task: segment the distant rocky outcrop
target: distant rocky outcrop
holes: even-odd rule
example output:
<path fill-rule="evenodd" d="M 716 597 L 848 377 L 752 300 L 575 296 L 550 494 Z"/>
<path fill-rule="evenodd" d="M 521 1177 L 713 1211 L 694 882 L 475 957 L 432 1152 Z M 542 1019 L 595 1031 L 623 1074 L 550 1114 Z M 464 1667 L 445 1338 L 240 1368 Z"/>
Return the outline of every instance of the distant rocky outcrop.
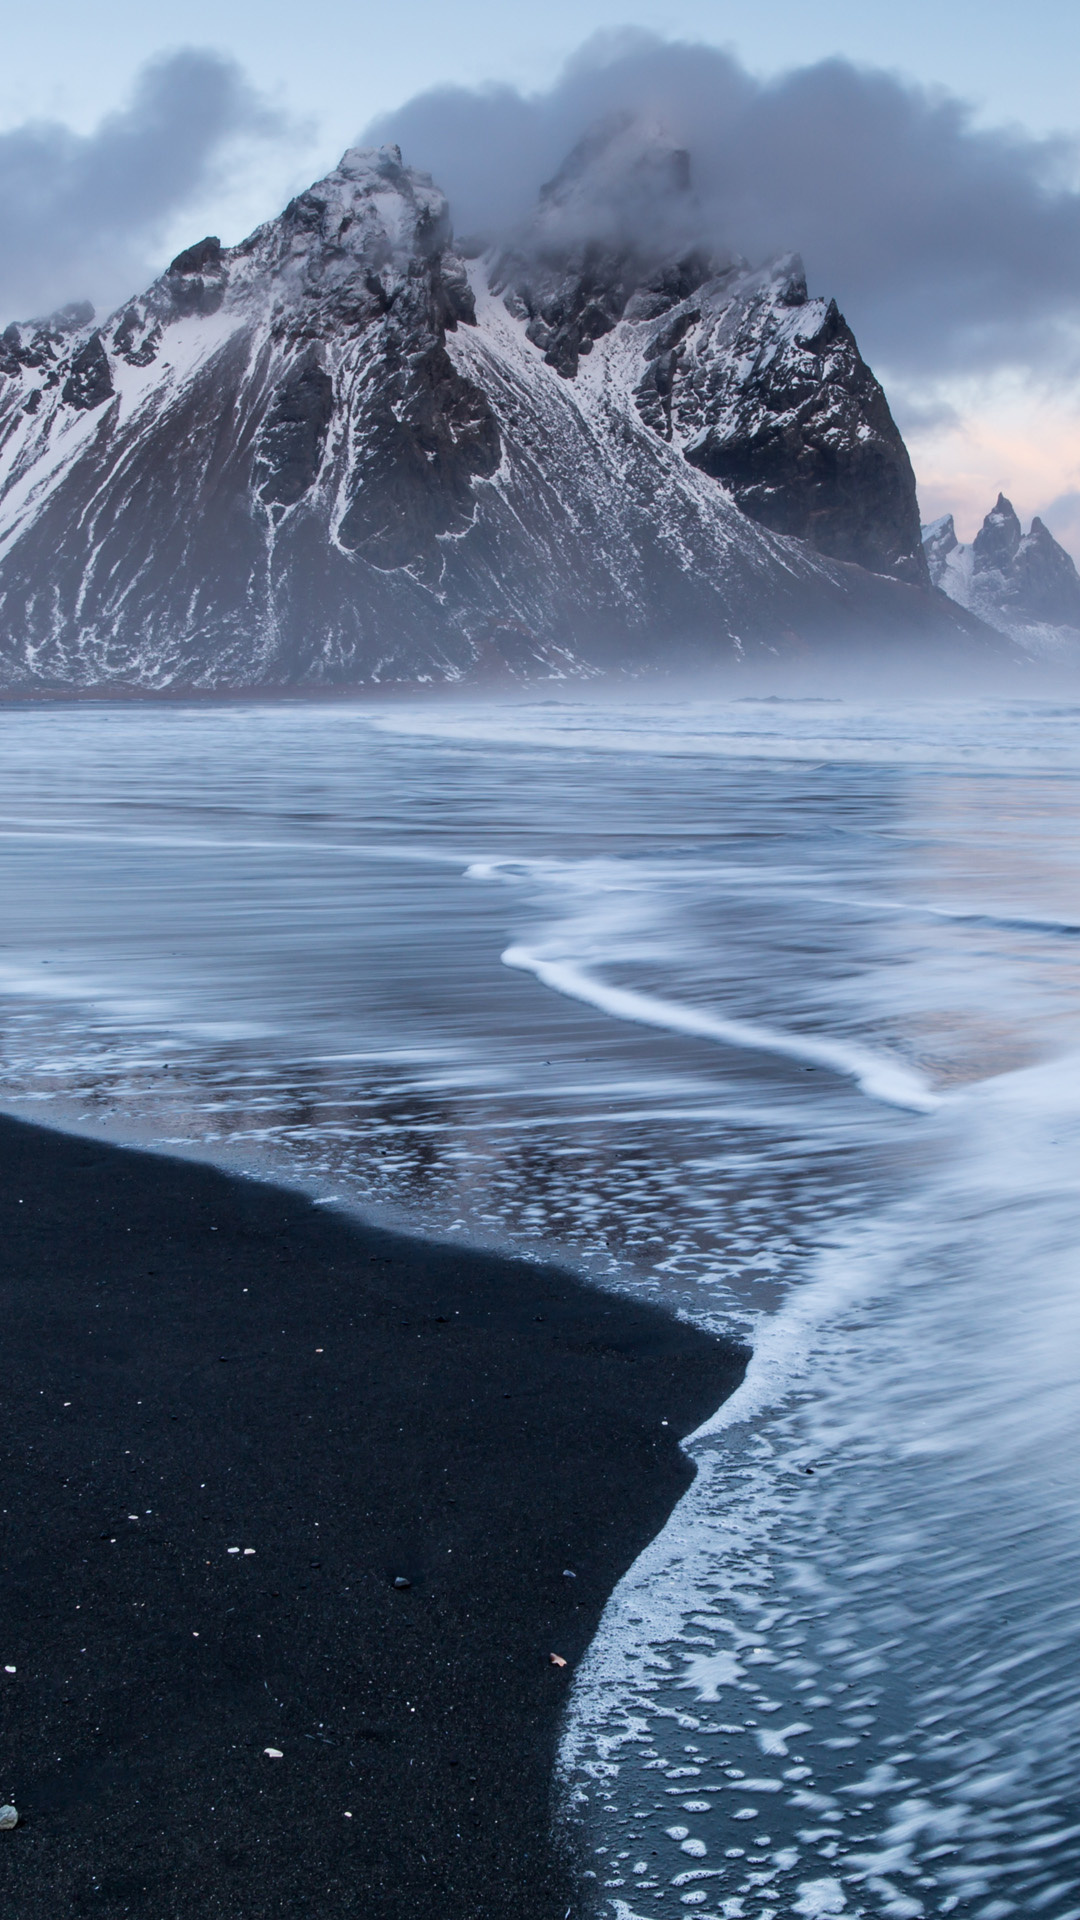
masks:
<path fill-rule="evenodd" d="M 1023 645 L 1028 651 L 1041 654 L 1080 650 L 1080 576 L 1070 555 L 1054 538 L 1040 518 L 1034 518 L 1026 536 L 1012 504 L 1001 493 L 972 543 L 959 542 L 952 514 L 941 517 L 923 530 L 923 542 L 931 579 L 958 604 Z"/>
<path fill-rule="evenodd" d="M 98 324 L 84 306 L 0 334 L 0 685 L 8 689 L 175 689 L 403 685 L 621 672 L 867 645 L 993 655 L 995 636 L 930 588 L 917 536 L 910 466 L 882 394 L 833 304 L 811 299 L 794 259 L 762 269 L 702 256 L 689 242 L 689 160 L 652 133 L 624 120 L 601 128 L 544 193 L 532 228 L 495 256 L 466 262 L 455 252 L 446 197 L 393 148 L 349 151 L 334 170 L 236 248 L 211 236 L 182 251 L 150 289 Z"/>

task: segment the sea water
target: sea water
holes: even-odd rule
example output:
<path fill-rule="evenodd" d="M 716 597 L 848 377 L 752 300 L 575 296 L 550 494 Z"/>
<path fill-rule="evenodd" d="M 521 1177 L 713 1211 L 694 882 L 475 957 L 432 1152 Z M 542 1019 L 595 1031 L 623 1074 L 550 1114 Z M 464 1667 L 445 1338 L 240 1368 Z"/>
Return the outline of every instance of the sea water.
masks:
<path fill-rule="evenodd" d="M 569 694 L 543 701 L 9 708 L 0 713 L 0 1096 L 9 1111 L 292 1179 L 321 1199 L 441 1235 L 560 1259 L 753 1346 L 745 1384 L 687 1443 L 698 1478 L 614 1596 L 574 1683 L 560 1758 L 560 1807 L 589 1847 L 585 1903 L 614 1920 L 686 1913 L 751 1920 L 832 1914 L 1080 1917 L 1080 1390 L 1080 707 L 1038 699 L 877 707 L 826 700 L 618 701 Z"/>

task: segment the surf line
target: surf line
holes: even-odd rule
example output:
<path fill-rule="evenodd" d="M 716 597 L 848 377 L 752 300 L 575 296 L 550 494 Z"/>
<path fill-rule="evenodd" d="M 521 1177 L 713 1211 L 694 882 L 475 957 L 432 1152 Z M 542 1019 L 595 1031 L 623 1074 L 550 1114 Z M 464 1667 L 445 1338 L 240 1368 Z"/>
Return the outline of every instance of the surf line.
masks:
<path fill-rule="evenodd" d="M 883 1103 L 918 1112 L 933 1112 L 941 1102 L 917 1071 L 855 1043 L 783 1033 L 755 1023 L 723 1019 L 706 1012 L 598 981 L 571 962 L 544 958 L 523 946 L 513 945 L 500 955 L 504 965 L 528 972 L 553 991 L 588 1004 L 616 1019 L 714 1041 L 720 1044 L 782 1056 L 820 1066 L 854 1080 L 865 1094 Z"/>

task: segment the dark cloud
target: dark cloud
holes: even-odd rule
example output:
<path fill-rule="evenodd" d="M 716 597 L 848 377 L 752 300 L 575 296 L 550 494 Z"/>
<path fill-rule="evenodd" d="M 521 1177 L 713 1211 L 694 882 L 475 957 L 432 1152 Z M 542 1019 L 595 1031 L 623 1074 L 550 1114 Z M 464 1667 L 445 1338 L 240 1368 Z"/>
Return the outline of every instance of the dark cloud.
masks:
<path fill-rule="evenodd" d="M 105 118 L 94 132 L 84 137 L 55 122 L 32 122 L 0 134 L 0 318 L 40 315 L 72 299 L 86 296 L 105 304 L 143 285 L 151 273 L 150 257 L 167 222 L 213 184 L 218 166 L 239 137 L 281 137 L 284 123 L 257 98 L 234 63 L 210 52 L 183 49 L 149 64 L 138 77 L 129 106 Z"/>
<path fill-rule="evenodd" d="M 761 82 L 721 50 L 630 32 L 589 42 L 548 92 L 525 96 L 506 86 L 439 89 L 420 96 L 368 127 L 365 140 L 398 140 L 409 162 L 431 171 L 450 195 L 459 231 L 502 237 L 523 219 L 538 189 L 597 118 L 627 109 L 661 123 L 691 153 L 702 241 L 756 259 L 791 248 L 803 253 L 813 290 L 836 294 L 872 358 L 902 373 L 930 374 L 1007 364 L 1044 370 L 1074 364 L 1080 303 L 1080 195 L 1073 185 L 1078 149 L 1066 140 L 1035 139 L 1018 129 L 982 129 L 959 99 L 836 59 Z"/>

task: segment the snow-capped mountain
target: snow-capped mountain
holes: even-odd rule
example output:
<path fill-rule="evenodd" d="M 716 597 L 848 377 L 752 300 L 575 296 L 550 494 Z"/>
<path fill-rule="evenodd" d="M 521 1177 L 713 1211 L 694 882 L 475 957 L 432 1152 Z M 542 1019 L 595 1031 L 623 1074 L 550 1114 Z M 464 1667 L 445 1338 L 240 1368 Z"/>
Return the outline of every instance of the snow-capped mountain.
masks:
<path fill-rule="evenodd" d="M 578 154 L 542 203 L 536 230 L 493 259 L 466 262 L 453 251 L 448 205 L 438 188 L 386 149 L 349 151 L 334 171 L 232 250 L 209 238 L 178 256 L 157 283 L 99 325 L 79 306 L 0 335 L 0 683 L 8 688 L 190 689 L 407 683 L 597 671 L 856 640 L 993 649 L 985 630 L 930 589 L 923 568 L 910 466 L 882 395 L 834 305 L 811 299 L 793 260 L 760 271 L 621 236 L 588 209 L 590 156 Z M 654 171 L 677 193 L 682 160 L 658 153 Z M 620 174 L 609 136 L 601 151 L 609 179 Z"/>
<path fill-rule="evenodd" d="M 921 544 L 914 473 L 885 398 L 834 301 L 810 299 L 799 257 L 783 256 L 756 272 L 740 261 L 718 261 L 692 244 L 698 222 L 687 155 L 629 114 L 602 123 L 572 154 L 542 195 L 535 219 L 522 240 L 495 260 L 492 280 L 552 366 L 574 378 L 582 355 L 621 321 L 642 353 L 631 382 L 638 414 L 692 464 L 719 482 L 750 518 L 771 530 L 805 540 L 819 552 L 924 587 L 930 583 Z"/>
<path fill-rule="evenodd" d="M 967 545 L 958 541 L 952 515 L 944 516 L 923 529 L 923 542 L 932 582 L 956 602 L 1036 655 L 1071 655 L 1080 651 L 1080 576 L 1071 557 L 1036 516 L 1025 536 L 1012 504 L 1000 493 L 995 506 L 987 515 L 974 541 Z"/>

